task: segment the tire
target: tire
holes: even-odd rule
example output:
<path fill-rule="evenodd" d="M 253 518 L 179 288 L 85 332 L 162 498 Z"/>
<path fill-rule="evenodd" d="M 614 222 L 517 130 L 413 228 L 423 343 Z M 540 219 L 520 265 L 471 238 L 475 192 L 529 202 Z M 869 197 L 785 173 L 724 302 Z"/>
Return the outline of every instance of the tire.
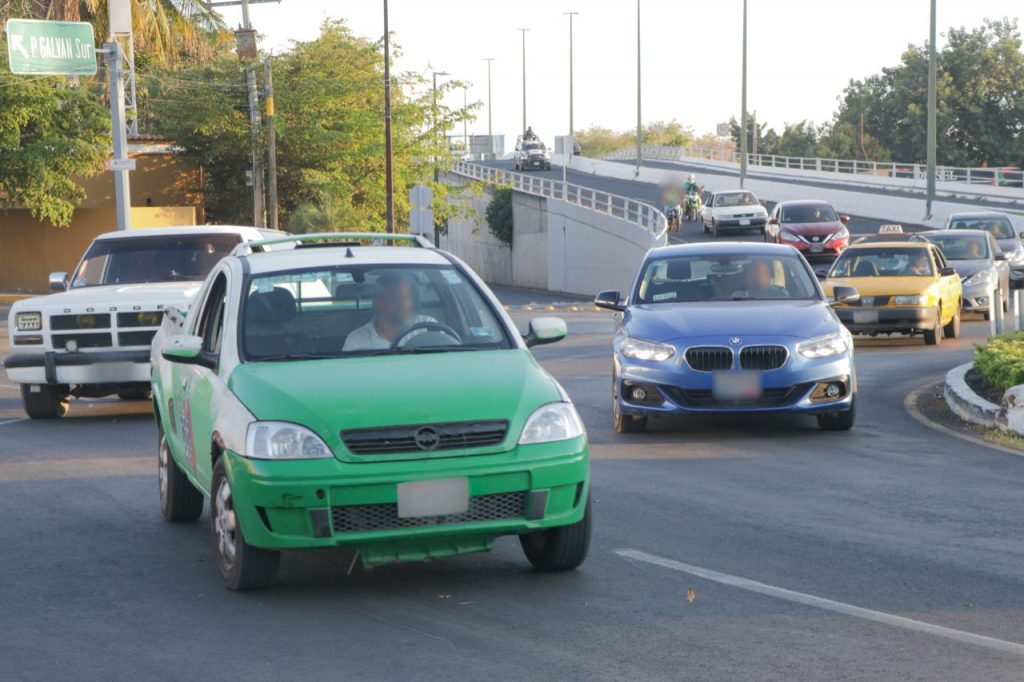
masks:
<path fill-rule="evenodd" d="M 69 396 L 62 386 L 46 384 L 21 384 L 21 394 L 24 411 L 30 419 L 58 419 L 63 417 L 67 414 L 69 407 Z"/>
<path fill-rule="evenodd" d="M 211 526 L 218 568 L 227 587 L 232 590 L 241 591 L 261 589 L 271 584 L 276 574 L 280 558 L 280 552 L 253 547 L 245 541 L 244 534 L 235 514 L 230 484 L 221 460 L 214 466 L 210 508 Z"/>
<path fill-rule="evenodd" d="M 127 389 L 117 393 L 118 398 L 123 401 L 152 401 L 152 391 L 149 389 Z"/>
<path fill-rule="evenodd" d="M 944 326 L 943 331 L 944 337 L 948 339 L 954 339 L 959 337 L 961 332 L 961 317 L 960 306 L 958 305 L 954 316 L 949 323 Z"/>
<path fill-rule="evenodd" d="M 574 569 L 581 565 L 587 556 L 592 532 L 592 515 L 590 498 L 588 494 L 583 518 L 578 523 L 533 532 L 519 536 L 521 546 L 526 557 L 535 569 L 545 571 L 561 571 Z"/>
<path fill-rule="evenodd" d="M 849 410 L 833 413 L 817 415 L 817 419 L 819 428 L 824 431 L 846 431 L 851 430 L 855 422 L 856 412 L 856 394 Z"/>
<path fill-rule="evenodd" d="M 936 325 L 934 329 L 925 331 L 924 336 L 925 344 L 935 346 L 940 345 L 942 340 L 943 330 L 941 326 L 941 307 L 936 314 Z"/>
<path fill-rule="evenodd" d="M 647 417 L 639 417 L 631 415 L 623 414 L 619 408 L 617 400 L 613 398 L 613 408 L 614 430 L 619 434 L 640 433 L 646 431 L 648 421 Z"/>
<path fill-rule="evenodd" d="M 983 316 L 984 321 L 990 321 L 991 319 L 991 311 L 988 310 L 984 311 Z"/>
<path fill-rule="evenodd" d="M 205 497 L 195 488 L 177 464 L 170 452 L 166 437 L 160 428 L 158 440 L 158 474 L 161 512 L 166 520 L 173 523 L 194 522 L 201 516 Z"/>

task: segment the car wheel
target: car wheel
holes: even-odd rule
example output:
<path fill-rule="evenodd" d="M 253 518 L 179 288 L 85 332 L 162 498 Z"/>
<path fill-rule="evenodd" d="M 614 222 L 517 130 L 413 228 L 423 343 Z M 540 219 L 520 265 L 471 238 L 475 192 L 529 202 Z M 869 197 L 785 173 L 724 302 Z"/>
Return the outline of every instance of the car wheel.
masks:
<path fill-rule="evenodd" d="M 43 384 L 21 384 L 21 393 L 24 411 L 32 419 L 58 419 L 63 417 L 67 414 L 69 407 L 69 394 L 62 386 Z"/>
<path fill-rule="evenodd" d="M 269 586 L 276 574 L 280 557 L 279 552 L 253 547 L 247 543 L 236 513 L 230 484 L 222 462 L 218 461 L 214 468 L 210 507 L 211 524 L 218 567 L 228 589 L 240 591 L 259 589 Z"/>
<path fill-rule="evenodd" d="M 983 317 L 984 321 L 990 321 L 991 319 L 991 311 L 987 310 L 983 312 Z"/>
<path fill-rule="evenodd" d="M 826 431 L 846 431 L 851 430 L 855 422 L 856 410 L 856 397 L 854 394 L 854 399 L 849 409 L 845 411 L 818 415 L 817 419 L 820 429 Z"/>
<path fill-rule="evenodd" d="M 575 569 L 582 564 L 588 553 L 592 530 L 592 516 L 590 498 L 588 494 L 582 519 L 576 523 L 520 535 L 519 539 L 525 556 L 536 569 L 546 571 L 558 571 Z"/>
<path fill-rule="evenodd" d="M 959 338 L 961 331 L 961 314 L 959 304 L 958 306 L 955 315 L 945 326 L 943 330 L 945 338 L 952 339 Z"/>
<path fill-rule="evenodd" d="M 934 329 L 925 331 L 924 335 L 925 345 L 940 345 L 941 343 L 943 332 L 941 325 L 941 308 L 939 308 L 936 314 L 936 325 Z"/>
<path fill-rule="evenodd" d="M 194 522 L 200 517 L 203 509 L 204 498 L 201 492 L 195 488 L 173 458 L 165 435 L 160 428 L 158 446 L 158 475 L 161 511 L 165 519 L 170 522 Z"/>

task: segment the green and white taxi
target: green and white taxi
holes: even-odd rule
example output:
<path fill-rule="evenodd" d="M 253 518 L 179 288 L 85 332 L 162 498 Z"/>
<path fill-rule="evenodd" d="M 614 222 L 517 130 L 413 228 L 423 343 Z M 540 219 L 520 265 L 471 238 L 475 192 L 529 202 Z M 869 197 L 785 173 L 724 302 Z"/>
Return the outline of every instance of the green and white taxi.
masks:
<path fill-rule="evenodd" d="M 527 347 L 559 340 L 567 334 L 563 320 L 537 317 L 522 336 L 490 290 L 464 263 L 419 237 L 358 233 L 303 236 L 241 245 L 213 269 L 188 311 L 168 312 L 152 347 L 152 388 L 159 435 L 160 501 L 164 517 L 173 522 L 198 520 L 207 495 L 218 566 L 229 589 L 254 589 L 273 581 L 281 550 L 339 546 L 354 547 L 364 564 L 419 560 L 488 550 L 497 536 L 518 535 L 527 559 L 539 570 L 573 569 L 585 561 L 591 532 L 588 445 L 584 427 L 566 392 L 537 362 Z"/>

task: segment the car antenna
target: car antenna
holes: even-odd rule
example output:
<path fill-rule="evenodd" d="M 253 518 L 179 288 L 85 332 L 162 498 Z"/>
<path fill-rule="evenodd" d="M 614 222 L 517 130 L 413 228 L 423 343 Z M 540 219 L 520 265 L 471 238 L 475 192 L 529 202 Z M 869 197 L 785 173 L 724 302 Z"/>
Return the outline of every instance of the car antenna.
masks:
<path fill-rule="evenodd" d="M 348 247 L 346 251 L 345 257 L 348 258 L 353 258 L 354 254 L 351 248 L 352 247 Z"/>

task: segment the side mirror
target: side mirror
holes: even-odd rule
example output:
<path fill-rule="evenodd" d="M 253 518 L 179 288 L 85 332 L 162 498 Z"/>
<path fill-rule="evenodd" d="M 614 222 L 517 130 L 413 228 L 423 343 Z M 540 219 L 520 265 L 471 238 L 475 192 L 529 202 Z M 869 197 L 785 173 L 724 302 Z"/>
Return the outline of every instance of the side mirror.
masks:
<path fill-rule="evenodd" d="M 828 278 L 829 268 L 815 268 L 814 272 L 816 276 L 819 280 L 824 280 Z"/>
<path fill-rule="evenodd" d="M 553 343 L 561 340 L 565 338 L 567 334 L 567 327 L 565 322 L 561 318 L 553 317 L 540 317 L 534 318 L 530 321 L 527 334 L 523 337 L 528 347 Z"/>
<path fill-rule="evenodd" d="M 850 216 L 845 214 L 841 214 L 839 217 L 841 222 L 846 223 L 850 221 Z"/>
<path fill-rule="evenodd" d="M 621 311 L 625 310 L 625 306 L 620 304 L 620 292 L 616 290 L 606 290 L 598 293 L 594 299 L 594 303 L 596 307 L 617 311 Z"/>
<path fill-rule="evenodd" d="M 162 350 L 161 355 L 165 360 L 182 364 L 196 365 L 213 369 L 216 365 L 216 360 L 212 355 L 203 351 L 203 341 L 201 337 L 188 335 L 172 336 Z"/>
<path fill-rule="evenodd" d="M 944 277 L 953 276 L 957 274 L 955 269 L 947 266 L 940 270 L 940 276 Z"/>
<path fill-rule="evenodd" d="M 836 285 L 833 290 L 833 296 L 832 305 L 841 304 L 847 304 L 856 302 L 860 300 L 860 295 L 856 288 L 848 286 Z"/>
<path fill-rule="evenodd" d="M 1004 252 L 999 252 L 994 254 L 994 260 L 997 261 L 1007 261 L 1008 259 L 1008 255 Z"/>
<path fill-rule="evenodd" d="M 53 272 L 48 275 L 49 290 L 52 292 L 62 292 L 67 290 L 68 284 L 68 274 L 65 272 Z"/>

